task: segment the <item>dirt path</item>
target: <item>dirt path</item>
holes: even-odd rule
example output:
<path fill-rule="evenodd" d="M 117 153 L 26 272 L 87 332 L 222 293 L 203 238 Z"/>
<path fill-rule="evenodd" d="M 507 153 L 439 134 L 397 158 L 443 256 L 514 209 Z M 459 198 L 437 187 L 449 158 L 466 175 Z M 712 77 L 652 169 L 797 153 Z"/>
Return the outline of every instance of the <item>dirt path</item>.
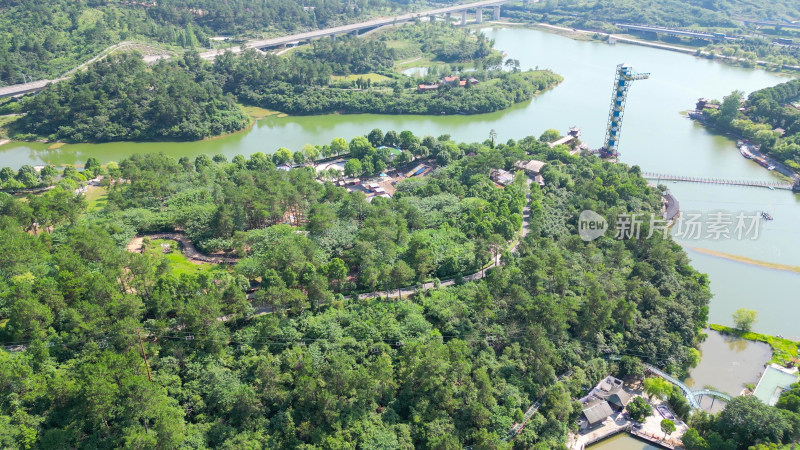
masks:
<path fill-rule="evenodd" d="M 181 245 L 183 252 L 190 260 L 209 263 L 224 264 L 235 264 L 239 258 L 215 256 L 210 256 L 200 253 L 183 233 L 173 232 L 171 233 L 155 233 L 136 237 L 127 245 L 127 250 L 133 252 L 140 251 L 144 237 L 151 239 L 168 239 L 178 241 Z M 365 299 L 385 296 L 389 297 L 394 296 L 407 297 L 419 291 L 435 288 L 435 282 L 428 282 L 419 287 L 407 287 L 396 290 L 384 290 L 358 294 L 358 299 Z M 530 225 L 530 194 L 526 194 L 526 203 L 523 209 L 523 223 L 519 238 L 509 247 L 512 252 L 516 251 L 522 239 L 528 234 Z M 496 259 L 490 264 L 477 272 L 462 277 L 466 281 L 473 281 L 481 279 L 485 276 L 486 270 L 497 266 L 501 263 L 502 256 L 498 255 Z M 273 308 L 268 306 L 256 307 L 256 316 L 267 314 L 273 312 Z M 440 281 L 439 286 L 450 286 L 455 284 L 455 277 Z M 230 315 L 218 317 L 218 321 L 226 321 L 235 317 Z M 532 181 L 528 176 L 526 182 L 529 187 Z"/>
<path fill-rule="evenodd" d="M 419 287 L 407 287 L 399 289 L 379 291 L 359 294 L 358 299 L 365 299 L 384 296 L 388 297 L 393 296 L 405 297 L 420 291 L 431 289 L 435 287 L 435 282 L 428 282 Z M 516 251 L 522 239 L 529 233 L 530 225 L 530 194 L 526 194 L 526 203 L 523 209 L 523 223 L 520 238 L 516 240 L 511 247 L 511 253 Z M 472 274 L 463 277 L 465 281 L 472 281 L 484 278 L 486 270 L 496 267 L 501 263 L 502 256 L 498 255 L 495 261 L 484 268 Z M 440 281 L 439 286 L 450 286 L 455 284 L 455 278 L 452 278 Z M 532 180 L 527 176 L 526 183 L 530 186 Z"/>
<path fill-rule="evenodd" d="M 143 237 L 137 236 L 129 242 L 125 249 L 129 252 L 141 253 L 140 252 L 142 251 L 143 241 Z"/>

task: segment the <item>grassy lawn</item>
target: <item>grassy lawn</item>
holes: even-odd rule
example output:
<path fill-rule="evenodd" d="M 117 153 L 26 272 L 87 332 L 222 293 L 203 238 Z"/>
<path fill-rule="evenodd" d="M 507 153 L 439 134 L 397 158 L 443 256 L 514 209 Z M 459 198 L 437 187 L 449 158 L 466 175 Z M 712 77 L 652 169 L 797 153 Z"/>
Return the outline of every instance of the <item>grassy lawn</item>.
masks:
<path fill-rule="evenodd" d="M 334 81 L 355 81 L 359 79 L 369 80 L 374 83 L 388 80 L 391 78 L 375 73 L 369 73 L 365 74 L 355 74 L 343 76 L 337 75 L 332 75 L 331 78 Z"/>
<path fill-rule="evenodd" d="M 256 106 L 251 106 L 239 105 L 245 114 L 255 120 L 259 120 L 269 116 L 276 115 L 280 112 L 263 108 Z"/>
<path fill-rule="evenodd" d="M 87 203 L 87 212 L 93 212 L 98 211 L 105 207 L 107 202 L 108 193 L 107 188 L 99 186 L 88 186 L 85 196 Z"/>
<path fill-rule="evenodd" d="M 6 115 L 4 116 L 0 116 L 0 139 L 7 139 L 8 137 L 7 126 L 22 116 L 19 115 Z"/>
<path fill-rule="evenodd" d="M 387 47 L 396 51 L 396 53 L 402 57 L 408 57 L 421 56 L 421 52 L 419 48 L 419 44 L 410 40 L 406 39 L 396 39 L 392 40 L 388 40 L 386 43 Z"/>
<path fill-rule="evenodd" d="M 444 64 L 433 60 L 433 55 L 424 55 L 418 57 L 410 58 L 400 61 L 396 62 L 394 69 L 396 71 L 401 71 L 408 68 L 417 67 L 428 67 L 439 64 Z"/>
<path fill-rule="evenodd" d="M 195 263 L 191 261 L 181 252 L 177 242 L 170 240 L 164 240 L 158 239 L 150 242 L 145 249 L 145 253 L 153 256 L 166 258 L 169 262 L 171 269 L 176 276 L 184 273 L 192 275 L 196 275 L 204 273 L 208 274 L 216 270 L 225 270 L 223 266 L 205 263 Z M 163 253 L 162 244 L 172 245 L 173 250 L 169 253 Z"/>
<path fill-rule="evenodd" d="M 709 327 L 714 330 L 724 334 L 731 334 L 749 340 L 767 343 L 772 348 L 773 356 L 769 363 L 775 363 L 783 365 L 788 361 L 798 356 L 798 347 L 799 343 L 786 339 L 752 332 L 742 332 L 733 328 L 716 324 L 710 324 Z"/>

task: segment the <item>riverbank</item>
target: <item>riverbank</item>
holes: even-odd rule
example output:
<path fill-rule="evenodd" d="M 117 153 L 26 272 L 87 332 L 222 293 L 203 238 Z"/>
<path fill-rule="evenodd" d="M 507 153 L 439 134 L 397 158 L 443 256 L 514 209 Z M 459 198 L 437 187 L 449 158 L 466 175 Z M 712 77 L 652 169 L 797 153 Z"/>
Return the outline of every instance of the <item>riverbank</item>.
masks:
<path fill-rule="evenodd" d="M 695 56 L 718 61 L 734 65 L 742 66 L 742 63 L 747 63 L 747 59 L 706 52 L 698 48 L 685 47 L 676 45 L 664 44 L 656 42 L 627 37 L 622 35 L 589 30 L 583 30 L 558 26 L 544 23 L 531 24 L 532 28 L 548 32 L 575 39 L 584 40 L 603 41 L 611 44 L 619 42 L 678 52 L 695 55 Z M 776 68 L 779 70 L 787 71 L 787 73 L 800 72 L 800 66 L 783 64 L 779 65 L 768 61 L 758 60 L 754 64 L 763 67 Z M 595 34 L 599 39 L 595 38 Z"/>
<path fill-rule="evenodd" d="M 150 143 L 157 144 L 192 143 L 197 143 L 216 140 L 250 132 L 256 126 L 259 121 L 271 116 L 278 117 L 288 117 L 288 115 L 279 111 L 275 111 L 257 106 L 237 104 L 245 115 L 247 115 L 249 121 L 248 125 L 239 130 L 228 133 L 207 137 L 196 141 L 116 141 L 110 142 Z M 7 144 L 17 143 L 24 144 L 30 143 L 47 144 L 46 151 L 55 151 L 66 145 L 73 145 L 77 144 L 60 141 L 52 141 L 43 139 L 29 140 L 0 139 L 0 147 Z M 87 142 L 78 144 L 90 145 L 111 144 L 109 143 L 95 143 Z"/>
<path fill-rule="evenodd" d="M 716 324 L 709 324 L 709 328 L 723 334 L 733 335 L 746 340 L 761 342 L 768 344 L 772 348 L 773 355 L 769 362 L 785 366 L 793 360 L 798 360 L 798 346 L 800 342 L 793 341 L 785 338 L 752 332 L 743 332 L 734 328 Z"/>
<path fill-rule="evenodd" d="M 746 137 L 738 134 L 736 130 L 728 129 L 719 127 L 709 122 L 708 117 L 701 111 L 695 110 L 687 112 L 686 117 L 696 121 L 709 130 L 738 140 L 737 147 L 742 151 L 748 154 L 747 158 L 754 162 L 759 158 L 767 163 L 767 165 L 773 167 L 774 172 L 786 177 L 789 181 L 796 182 L 800 181 L 800 174 L 787 166 L 782 162 L 771 157 L 767 154 L 760 151 L 760 145 L 755 145 Z M 769 170 L 767 166 L 762 166 L 764 169 Z M 741 157 L 745 157 L 743 153 Z"/>

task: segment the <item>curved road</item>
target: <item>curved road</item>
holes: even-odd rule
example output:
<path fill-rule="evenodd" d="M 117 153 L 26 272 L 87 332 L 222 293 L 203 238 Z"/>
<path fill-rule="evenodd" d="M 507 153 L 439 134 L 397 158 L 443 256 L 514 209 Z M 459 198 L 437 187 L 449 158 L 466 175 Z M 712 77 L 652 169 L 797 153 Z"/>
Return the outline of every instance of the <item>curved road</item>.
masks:
<path fill-rule="evenodd" d="M 71 75 L 78 71 L 95 62 L 106 57 L 117 50 L 127 47 L 140 46 L 155 48 L 148 45 L 129 41 L 124 41 L 117 44 L 111 45 L 87 61 L 70 70 L 60 77 L 52 80 L 42 80 L 21 84 L 0 87 L 0 98 L 24 94 L 41 90 L 51 83 L 56 83 L 66 79 Z M 147 56 L 144 58 L 146 62 L 153 62 L 166 56 L 164 55 L 158 55 L 156 56 Z"/>

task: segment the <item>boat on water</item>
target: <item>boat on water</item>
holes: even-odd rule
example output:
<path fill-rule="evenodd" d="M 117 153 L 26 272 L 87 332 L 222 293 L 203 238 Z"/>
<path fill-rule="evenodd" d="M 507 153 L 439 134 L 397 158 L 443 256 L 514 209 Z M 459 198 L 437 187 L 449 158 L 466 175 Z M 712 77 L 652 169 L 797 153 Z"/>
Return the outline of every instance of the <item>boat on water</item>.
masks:
<path fill-rule="evenodd" d="M 769 214 L 766 212 L 761 212 L 761 217 L 768 221 L 773 220 L 773 217 Z"/>
<path fill-rule="evenodd" d="M 774 187 L 770 186 L 766 186 L 769 187 L 767 188 L 774 191 L 775 190 Z"/>
<path fill-rule="evenodd" d="M 774 165 L 770 165 L 766 168 L 771 171 L 774 170 L 775 170 L 776 167 Z"/>
<path fill-rule="evenodd" d="M 768 169 L 769 170 L 773 170 L 775 166 L 772 166 L 764 159 L 760 157 L 756 157 L 752 159 L 763 167 Z M 772 169 L 769 168 L 772 167 Z"/>
<path fill-rule="evenodd" d="M 748 147 L 745 145 L 743 145 L 739 147 L 740 154 L 745 158 L 748 159 L 752 159 L 753 155 L 748 151 Z"/>

